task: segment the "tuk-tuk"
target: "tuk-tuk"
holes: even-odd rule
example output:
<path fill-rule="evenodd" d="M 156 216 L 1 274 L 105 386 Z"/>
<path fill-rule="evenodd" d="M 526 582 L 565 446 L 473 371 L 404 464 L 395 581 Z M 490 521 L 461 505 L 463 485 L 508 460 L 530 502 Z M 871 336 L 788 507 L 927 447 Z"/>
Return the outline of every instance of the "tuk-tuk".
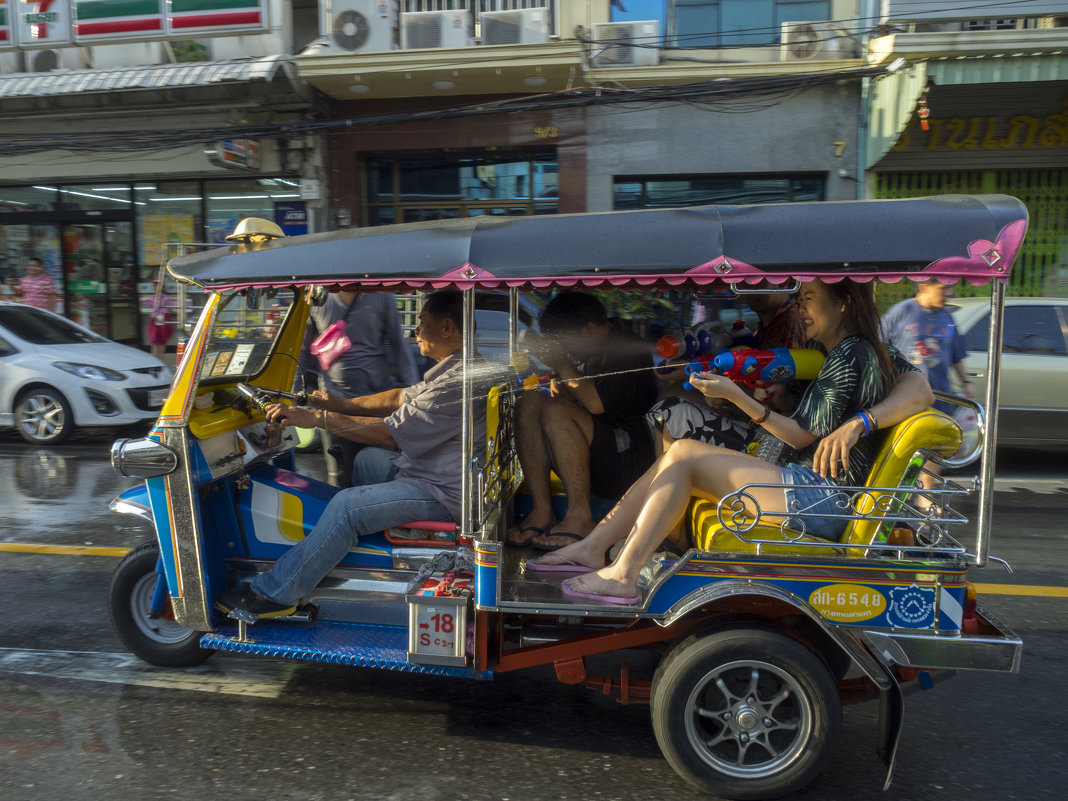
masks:
<path fill-rule="evenodd" d="M 1019 671 L 1022 641 L 979 606 L 968 571 L 998 560 L 990 554 L 999 359 L 1005 286 L 1027 227 L 1027 211 L 1017 199 L 1004 196 L 942 196 L 902 200 L 707 207 L 516 218 L 476 218 L 333 232 L 234 245 L 174 259 L 168 269 L 175 278 L 208 293 L 158 421 L 146 438 L 115 442 L 111 462 L 121 474 L 145 480 L 113 501 L 114 510 L 138 515 L 153 525 L 157 537 L 128 553 L 115 572 L 108 601 L 113 624 L 128 649 L 152 664 L 185 667 L 225 651 L 484 680 L 527 667 L 552 664 L 559 681 L 614 694 L 623 703 L 649 703 L 654 732 L 668 762 L 688 783 L 725 798 L 772 798 L 794 791 L 817 777 L 836 748 L 843 703 L 879 699 L 878 750 L 891 780 L 907 690 L 925 688 L 955 670 Z M 528 549 L 506 546 L 505 534 L 525 496 L 511 411 L 520 393 L 537 390 L 504 365 L 486 390 L 484 364 L 475 365 L 475 294 L 505 293 L 511 310 L 510 352 L 520 351 L 515 322 L 520 294 L 572 288 L 649 292 L 667 288 L 703 296 L 845 277 L 860 281 L 937 280 L 989 285 L 991 307 L 987 395 L 975 408 L 979 444 L 962 448 L 962 431 L 953 418 L 931 408 L 888 429 L 866 484 L 849 488 L 848 524 L 840 541 L 819 540 L 800 529 L 734 514 L 731 501 L 693 500 L 685 519 L 691 548 L 681 555 L 656 554 L 644 571 L 637 605 L 604 604 L 562 593 L 563 574 L 526 572 Z M 305 334 L 312 286 L 401 293 L 454 287 L 464 294 L 462 516 L 454 525 L 418 521 L 362 539 L 290 616 L 254 621 L 213 610 L 214 598 L 249 581 L 308 533 L 337 488 L 295 471 L 293 430 L 268 428 L 263 410 L 268 401 L 302 402 L 296 362 Z M 943 478 L 923 511 L 914 499 L 925 460 L 956 468 L 978 461 L 978 477 L 964 485 Z M 632 676 L 624 657 L 639 648 L 657 662 L 651 681 Z M 613 676 L 590 676 L 587 659 L 614 656 Z M 958 509 L 960 496 L 978 495 L 975 526 Z M 474 400 L 486 401 L 485 438 L 475 431 Z"/>

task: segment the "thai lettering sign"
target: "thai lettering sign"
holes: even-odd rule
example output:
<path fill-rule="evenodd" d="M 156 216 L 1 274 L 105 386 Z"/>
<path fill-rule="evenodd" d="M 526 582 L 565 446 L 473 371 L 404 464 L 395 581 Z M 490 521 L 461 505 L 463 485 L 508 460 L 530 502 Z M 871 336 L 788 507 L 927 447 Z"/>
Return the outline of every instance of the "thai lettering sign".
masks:
<path fill-rule="evenodd" d="M 267 31 L 269 27 L 268 0 L 0 0 L 0 49 L 27 49 L 64 46 L 74 44 L 105 44 L 111 42 L 147 41 L 171 38 L 240 35 Z"/>

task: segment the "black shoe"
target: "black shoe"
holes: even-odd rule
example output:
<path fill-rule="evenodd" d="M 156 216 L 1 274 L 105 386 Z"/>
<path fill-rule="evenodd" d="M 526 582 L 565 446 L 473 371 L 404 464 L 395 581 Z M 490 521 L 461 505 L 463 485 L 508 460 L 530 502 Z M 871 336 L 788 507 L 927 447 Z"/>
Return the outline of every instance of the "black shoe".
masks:
<path fill-rule="evenodd" d="M 294 613 L 297 607 L 293 604 L 285 604 L 257 595 L 247 587 L 243 589 L 227 591 L 219 595 L 214 604 L 217 609 L 231 616 L 235 610 L 239 611 L 258 618 L 267 618 L 287 616 Z"/>

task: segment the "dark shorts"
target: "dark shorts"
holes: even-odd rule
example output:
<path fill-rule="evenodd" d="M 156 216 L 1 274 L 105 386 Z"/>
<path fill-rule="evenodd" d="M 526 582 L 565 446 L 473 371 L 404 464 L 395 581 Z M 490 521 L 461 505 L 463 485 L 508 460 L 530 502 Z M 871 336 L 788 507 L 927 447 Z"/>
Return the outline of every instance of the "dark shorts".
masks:
<path fill-rule="evenodd" d="M 639 421 L 641 425 L 636 427 L 637 433 L 611 425 L 593 416 L 594 432 L 589 451 L 590 457 L 590 483 L 591 495 L 602 498 L 619 499 L 654 461 L 652 440 L 643 421 Z"/>

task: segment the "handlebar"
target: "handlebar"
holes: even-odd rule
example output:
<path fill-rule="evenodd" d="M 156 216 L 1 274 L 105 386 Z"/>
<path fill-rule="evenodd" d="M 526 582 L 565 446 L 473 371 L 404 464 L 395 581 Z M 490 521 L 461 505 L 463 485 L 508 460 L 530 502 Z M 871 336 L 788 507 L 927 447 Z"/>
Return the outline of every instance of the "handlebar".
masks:
<path fill-rule="evenodd" d="M 298 405 L 305 405 L 308 400 L 308 396 L 305 392 L 296 393 L 279 390 L 270 390 L 241 383 L 237 383 L 236 388 L 237 392 L 248 402 L 257 408 L 262 412 L 266 413 L 266 407 L 271 403 L 284 399 L 293 401 Z"/>

